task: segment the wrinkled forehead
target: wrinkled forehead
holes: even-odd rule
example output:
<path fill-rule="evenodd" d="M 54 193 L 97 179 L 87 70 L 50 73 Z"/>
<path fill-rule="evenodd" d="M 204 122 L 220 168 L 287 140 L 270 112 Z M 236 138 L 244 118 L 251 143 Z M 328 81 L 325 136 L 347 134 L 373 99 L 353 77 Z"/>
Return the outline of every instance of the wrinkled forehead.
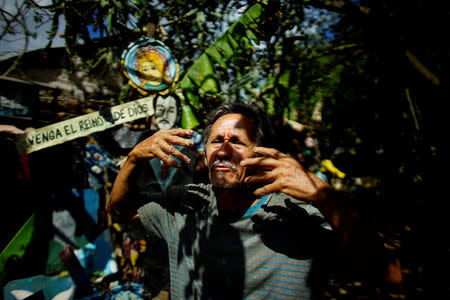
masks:
<path fill-rule="evenodd" d="M 256 137 L 255 125 L 253 119 L 250 118 L 241 114 L 232 113 L 222 116 L 215 121 L 211 129 L 210 137 L 218 137 L 216 136 L 225 137 L 231 137 L 235 136 L 247 138 L 248 140 L 255 141 Z"/>

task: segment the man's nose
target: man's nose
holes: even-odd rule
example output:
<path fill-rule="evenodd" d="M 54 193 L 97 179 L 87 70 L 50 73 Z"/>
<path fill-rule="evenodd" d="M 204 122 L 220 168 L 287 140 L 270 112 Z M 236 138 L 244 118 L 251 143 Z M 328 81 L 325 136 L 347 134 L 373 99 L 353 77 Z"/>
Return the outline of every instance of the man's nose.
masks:
<path fill-rule="evenodd" d="M 221 145 L 219 149 L 218 154 L 221 157 L 230 157 L 232 153 L 233 147 L 232 149 L 232 145 L 228 139 L 226 139 Z"/>

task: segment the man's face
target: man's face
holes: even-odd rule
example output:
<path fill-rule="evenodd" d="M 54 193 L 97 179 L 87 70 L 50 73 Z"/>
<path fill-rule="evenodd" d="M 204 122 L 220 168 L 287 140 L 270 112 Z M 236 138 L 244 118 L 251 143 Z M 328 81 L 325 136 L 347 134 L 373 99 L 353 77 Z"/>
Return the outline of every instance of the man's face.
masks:
<path fill-rule="evenodd" d="M 256 147 L 255 136 L 255 130 L 253 120 L 240 114 L 228 114 L 221 117 L 213 124 L 209 138 L 206 145 L 206 161 L 209 171 L 209 178 L 214 187 L 230 188 L 237 187 L 243 183 L 245 176 L 245 167 L 240 167 L 240 161 L 254 156 L 253 148 Z"/>
<path fill-rule="evenodd" d="M 164 99 L 161 97 L 158 98 L 156 104 L 155 118 L 156 126 L 160 129 L 169 129 L 173 128 L 176 124 L 175 123 L 177 119 L 177 104 L 174 98 L 170 96 Z"/>

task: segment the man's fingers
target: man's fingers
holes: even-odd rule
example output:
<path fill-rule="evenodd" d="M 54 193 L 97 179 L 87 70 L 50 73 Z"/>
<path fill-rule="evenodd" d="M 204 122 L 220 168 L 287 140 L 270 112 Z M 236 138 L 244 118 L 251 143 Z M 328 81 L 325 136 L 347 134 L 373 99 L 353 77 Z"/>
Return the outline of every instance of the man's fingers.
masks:
<path fill-rule="evenodd" d="M 194 132 L 192 129 L 185 129 L 180 128 L 176 129 L 172 129 L 166 130 L 163 131 L 171 135 L 182 136 L 192 136 Z"/>
<path fill-rule="evenodd" d="M 175 167 L 176 168 L 180 167 L 179 163 L 173 159 L 171 156 L 162 150 L 160 148 L 157 152 L 156 150 L 155 157 L 156 157 L 171 167 Z"/>
<path fill-rule="evenodd" d="M 240 164 L 241 166 L 254 167 L 275 167 L 277 163 L 277 160 L 272 158 L 264 157 L 256 157 L 254 158 L 248 158 L 241 161 Z"/>
<path fill-rule="evenodd" d="M 189 147 L 192 147 L 194 144 L 192 140 L 182 137 L 174 135 L 167 135 L 164 140 L 169 144 L 173 145 L 177 145 Z"/>
<path fill-rule="evenodd" d="M 187 138 L 194 133 L 192 129 L 183 129 L 160 130 L 137 145 L 132 151 L 134 159 L 135 160 L 151 159 L 155 157 L 161 160 L 172 167 L 178 167 L 179 165 L 170 155 L 186 163 L 190 163 L 189 158 L 176 149 L 173 145 L 177 145 L 187 147 L 191 147 L 194 145 L 193 141 Z"/>
<path fill-rule="evenodd" d="M 167 156 L 172 156 L 188 164 L 191 162 L 190 158 L 181 152 L 173 146 L 168 144 L 163 144 L 161 147 L 161 148 L 165 154 L 169 155 Z"/>
<path fill-rule="evenodd" d="M 271 157 L 277 159 L 287 157 L 288 155 L 283 153 L 278 150 L 273 148 L 260 147 L 256 147 L 253 149 L 255 153 L 268 157 Z"/>

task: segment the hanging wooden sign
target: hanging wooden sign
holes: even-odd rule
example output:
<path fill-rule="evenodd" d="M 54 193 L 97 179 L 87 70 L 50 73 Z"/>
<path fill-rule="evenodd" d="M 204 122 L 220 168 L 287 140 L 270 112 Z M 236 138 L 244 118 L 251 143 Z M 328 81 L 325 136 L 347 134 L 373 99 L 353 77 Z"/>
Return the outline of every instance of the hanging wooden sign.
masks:
<path fill-rule="evenodd" d="M 26 154 L 63 143 L 77 138 L 86 136 L 96 132 L 100 132 L 126 122 L 130 122 L 145 117 L 154 115 L 153 102 L 154 95 L 105 109 L 100 112 L 95 112 L 81 116 L 29 131 L 23 134 L 16 136 L 16 146 L 20 154 Z"/>

